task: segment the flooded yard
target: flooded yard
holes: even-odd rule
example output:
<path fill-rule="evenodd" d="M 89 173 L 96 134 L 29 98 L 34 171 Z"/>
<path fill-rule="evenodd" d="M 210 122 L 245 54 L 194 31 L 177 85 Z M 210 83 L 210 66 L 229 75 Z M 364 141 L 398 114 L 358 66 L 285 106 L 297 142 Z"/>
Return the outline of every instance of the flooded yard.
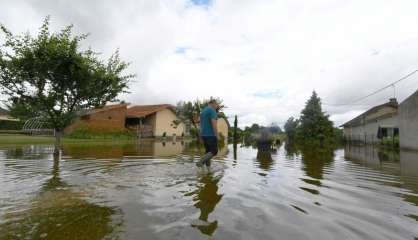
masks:
<path fill-rule="evenodd" d="M 235 151 L 232 145 L 224 147 L 214 161 L 210 169 L 199 169 L 194 165 L 200 153 L 193 143 L 179 142 L 149 142 L 138 143 L 66 144 L 60 156 L 53 156 L 53 146 L 41 145 L 0 146 L 0 239 L 90 239 L 300 239 L 418 239 L 418 154 L 414 152 L 393 152 L 370 148 L 348 146 L 338 150 L 299 150 L 283 145 L 273 152 L 258 152 L 255 148 L 238 146 Z"/>

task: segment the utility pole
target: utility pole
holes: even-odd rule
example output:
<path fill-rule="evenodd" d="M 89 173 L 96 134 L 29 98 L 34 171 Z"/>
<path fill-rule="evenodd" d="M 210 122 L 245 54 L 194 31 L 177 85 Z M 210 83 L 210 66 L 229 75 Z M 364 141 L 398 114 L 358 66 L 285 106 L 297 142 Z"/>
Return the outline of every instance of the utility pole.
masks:
<path fill-rule="evenodd" d="M 236 144 L 237 140 L 238 141 L 237 137 L 238 139 L 237 134 L 238 122 L 237 115 L 235 115 L 234 125 L 233 136 L 233 140 L 235 144 Z"/>

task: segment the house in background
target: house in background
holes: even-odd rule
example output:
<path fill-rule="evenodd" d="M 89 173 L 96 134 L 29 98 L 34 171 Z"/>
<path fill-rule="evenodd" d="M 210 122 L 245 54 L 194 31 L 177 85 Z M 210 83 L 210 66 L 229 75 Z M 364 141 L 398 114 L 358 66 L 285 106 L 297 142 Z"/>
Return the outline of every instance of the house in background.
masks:
<path fill-rule="evenodd" d="M 9 115 L 9 111 L 6 110 L 0 107 L 0 121 L 19 121 L 19 120 L 14 118 Z"/>
<path fill-rule="evenodd" d="M 368 110 L 362 114 L 342 125 L 344 129 L 344 136 L 347 141 L 354 142 L 373 143 L 378 142 L 386 137 L 391 137 L 399 135 L 399 128 L 398 103 L 395 98 L 391 98 L 390 101 L 384 104 L 376 106 Z"/>
<path fill-rule="evenodd" d="M 65 134 L 69 134 L 78 129 L 83 129 L 94 132 L 118 132 L 130 130 L 136 133 L 140 137 L 166 137 L 171 138 L 189 136 L 189 126 L 178 118 L 174 106 L 169 104 L 151 105 L 137 105 L 129 107 L 129 104 L 121 104 L 108 105 L 103 107 L 79 113 L 79 117 L 69 126 L 64 131 Z M 228 138 L 229 124 L 225 117 L 219 117 L 218 122 L 218 131 L 220 136 L 227 142 Z"/>
<path fill-rule="evenodd" d="M 185 124 L 176 116 L 174 106 L 168 104 L 156 105 L 141 105 L 133 106 L 128 108 L 128 104 L 122 103 L 124 104 L 118 104 L 110 105 L 80 113 L 78 119 L 63 131 L 67 134 L 71 133 L 77 129 L 83 129 L 94 132 L 118 132 L 130 130 L 135 131 L 140 137 L 178 137 L 185 136 Z"/>
<path fill-rule="evenodd" d="M 167 104 L 162 104 L 160 105 L 141 105 L 133 106 L 127 109 L 126 124 L 127 127 L 138 132 L 141 137 L 181 137 L 186 135 L 186 127 L 184 123 L 178 118 L 175 112 L 175 107 L 171 105 Z"/>
<path fill-rule="evenodd" d="M 125 126 L 127 109 L 128 104 L 124 104 L 120 104 L 108 105 L 103 107 L 80 113 L 78 119 L 64 130 L 64 134 L 68 134 L 72 132 L 77 129 L 85 129 L 94 132 L 114 132 L 127 131 Z"/>
<path fill-rule="evenodd" d="M 225 142 L 228 140 L 229 128 L 229 124 L 226 118 L 222 117 L 219 117 L 217 123 L 217 127 L 220 139 L 221 138 L 223 137 Z"/>

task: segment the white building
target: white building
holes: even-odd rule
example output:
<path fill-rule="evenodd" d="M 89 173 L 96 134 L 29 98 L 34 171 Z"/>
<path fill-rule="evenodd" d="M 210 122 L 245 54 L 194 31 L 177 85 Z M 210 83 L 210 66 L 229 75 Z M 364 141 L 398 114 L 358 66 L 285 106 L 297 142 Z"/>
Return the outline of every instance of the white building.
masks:
<path fill-rule="evenodd" d="M 344 128 L 344 133 L 345 139 L 352 142 L 356 142 L 371 143 L 378 142 L 386 137 L 391 137 L 399 135 L 399 127 L 398 104 L 396 99 L 392 98 L 389 102 L 372 108 L 368 110 L 362 114 L 342 125 Z"/>
<path fill-rule="evenodd" d="M 401 103 L 399 107 L 400 131 L 400 147 L 402 148 L 418 150 L 418 91 L 410 96 Z"/>

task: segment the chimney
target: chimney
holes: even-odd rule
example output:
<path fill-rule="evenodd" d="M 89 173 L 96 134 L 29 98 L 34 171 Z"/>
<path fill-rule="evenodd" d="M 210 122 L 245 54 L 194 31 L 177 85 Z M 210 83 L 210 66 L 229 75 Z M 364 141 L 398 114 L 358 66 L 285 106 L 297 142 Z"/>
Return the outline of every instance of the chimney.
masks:
<path fill-rule="evenodd" d="M 390 98 L 389 100 L 389 104 L 391 104 L 393 106 L 398 106 L 398 103 L 396 98 Z"/>

